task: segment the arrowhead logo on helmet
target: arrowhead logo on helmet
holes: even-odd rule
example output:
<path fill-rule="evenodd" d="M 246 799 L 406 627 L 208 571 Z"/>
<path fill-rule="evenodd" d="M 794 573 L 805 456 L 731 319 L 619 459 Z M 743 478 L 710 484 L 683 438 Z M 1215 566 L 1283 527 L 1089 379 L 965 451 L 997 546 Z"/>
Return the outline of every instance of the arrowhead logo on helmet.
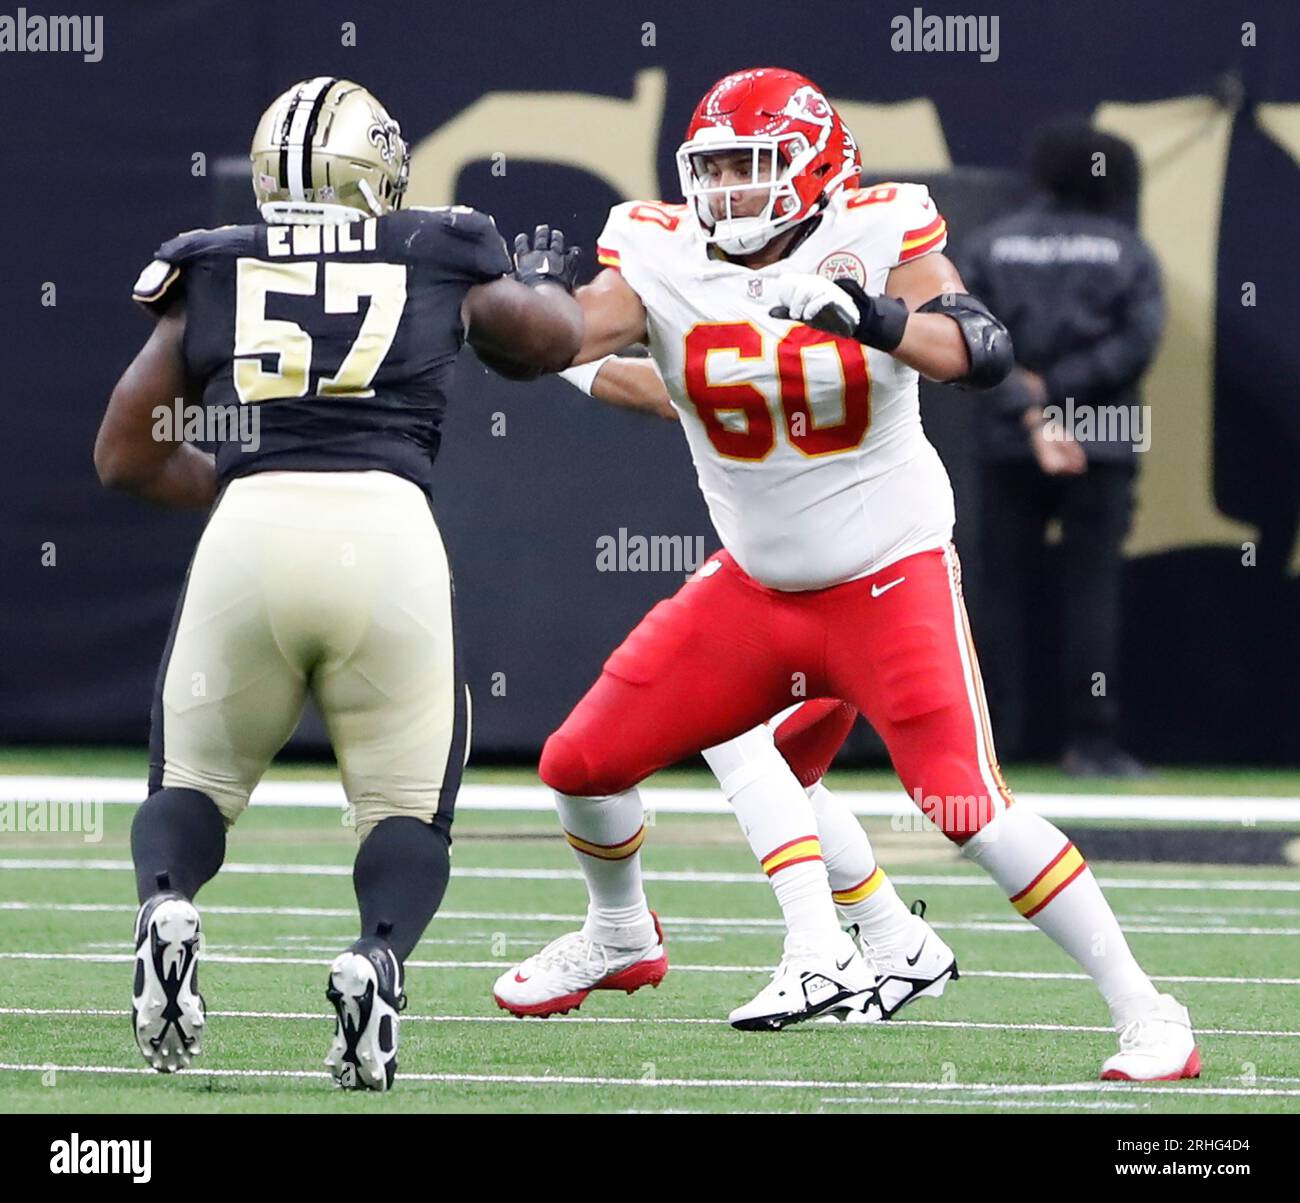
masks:
<path fill-rule="evenodd" d="M 753 253 L 784 231 L 818 214 L 836 189 L 856 180 L 861 169 L 856 143 L 822 91 L 805 76 L 780 68 L 753 68 L 728 75 L 713 86 L 697 106 L 676 156 L 684 198 L 694 207 L 703 239 L 730 254 Z"/>

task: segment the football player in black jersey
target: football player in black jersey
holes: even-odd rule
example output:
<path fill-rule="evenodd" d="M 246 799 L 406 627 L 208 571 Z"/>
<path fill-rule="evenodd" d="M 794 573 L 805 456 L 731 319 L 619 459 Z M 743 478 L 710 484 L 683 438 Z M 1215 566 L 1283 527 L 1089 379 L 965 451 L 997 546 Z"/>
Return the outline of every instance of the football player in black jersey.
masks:
<path fill-rule="evenodd" d="M 320 77 L 294 84 L 267 109 L 254 135 L 250 160 L 262 224 L 192 231 L 163 244 L 135 285 L 134 298 L 158 318 L 154 331 L 113 391 L 94 449 L 101 482 L 168 505 L 212 508 L 189 569 L 159 673 L 152 713 L 149 793 L 131 828 L 138 897 L 133 1022 L 137 1042 L 149 1063 L 164 1073 L 187 1066 L 198 1052 L 205 1011 L 195 978 L 201 920 L 192 899 L 223 863 L 226 835 L 272 758 L 294 730 L 309 692 L 325 717 L 360 840 L 354 871 L 362 937 L 332 964 L 327 991 L 338 1016 L 327 1064 L 341 1087 L 387 1090 L 394 1078 L 404 962 L 440 904 L 448 878 L 450 823 L 469 740 L 468 703 L 454 627 L 451 576 L 428 496 L 454 360 L 466 339 L 497 369 L 520 378 L 565 368 L 582 342 L 582 314 L 571 298 L 576 254 L 544 226 L 511 257 L 491 218 L 464 206 L 402 210 L 410 156 L 398 126 L 369 91 L 348 80 Z M 186 401 L 255 418 L 257 438 L 227 440 L 212 456 L 191 443 L 155 439 L 159 411 Z"/>

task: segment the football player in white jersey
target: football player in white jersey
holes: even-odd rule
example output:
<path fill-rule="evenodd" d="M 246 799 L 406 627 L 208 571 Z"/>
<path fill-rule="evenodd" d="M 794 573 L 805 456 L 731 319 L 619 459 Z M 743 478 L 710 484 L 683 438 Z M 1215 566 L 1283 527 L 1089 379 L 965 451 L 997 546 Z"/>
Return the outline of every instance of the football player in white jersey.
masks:
<path fill-rule="evenodd" d="M 843 699 L 863 714 L 883 738 L 904 787 L 936 825 L 1005 889 L 1015 907 L 1080 963 L 1100 988 L 1120 1035 L 1120 1052 L 1103 1064 L 1102 1077 L 1144 1080 L 1196 1076 L 1200 1065 L 1186 1010 L 1142 972 L 1082 855 L 1056 827 L 1013 800 L 997 765 L 951 539 L 954 507 L 945 469 L 921 430 L 917 374 L 978 389 L 998 383 L 1013 364 L 1009 337 L 943 256 L 947 228 L 924 187 L 903 183 L 859 189 L 857 147 L 822 92 L 794 72 L 762 67 L 724 77 L 698 105 L 677 158 L 686 205 L 634 202 L 614 207 L 597 247 L 605 271 L 577 295 L 585 318 L 584 343 L 573 365 L 589 364 L 634 343 L 648 341 L 656 370 L 686 433 L 706 503 L 724 546 L 671 598 L 656 605 L 604 665 L 602 675 L 547 742 L 540 763 L 591 895 L 586 924 L 499 977 L 493 993 L 515 1015 L 546 1015 L 573 1009 L 594 989 L 632 990 L 661 981 L 668 968 L 660 927 L 644 896 L 638 856 L 645 830 L 637 783 L 692 752 L 729 743 L 802 697 Z M 838 929 L 814 825 L 796 845 L 772 847 L 763 864 L 813 870 L 782 902 L 805 972 L 777 975 L 773 989 L 800 989 L 803 1014 L 855 1005 L 854 990 L 870 972 Z M 744 749 L 731 758 L 744 777 Z"/>

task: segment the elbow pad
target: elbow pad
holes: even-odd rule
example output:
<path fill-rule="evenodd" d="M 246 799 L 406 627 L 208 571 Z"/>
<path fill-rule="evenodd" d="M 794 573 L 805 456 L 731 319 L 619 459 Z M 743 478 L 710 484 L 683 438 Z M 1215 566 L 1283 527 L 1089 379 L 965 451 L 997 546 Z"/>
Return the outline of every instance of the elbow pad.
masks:
<path fill-rule="evenodd" d="M 994 387 L 1005 379 L 1014 365 L 1014 356 L 1010 334 L 1006 328 L 978 298 L 966 293 L 942 293 L 918 308 L 917 313 L 941 313 L 953 319 L 960 329 L 969 353 L 970 366 L 966 374 L 947 382 L 968 388 L 980 390 Z"/>

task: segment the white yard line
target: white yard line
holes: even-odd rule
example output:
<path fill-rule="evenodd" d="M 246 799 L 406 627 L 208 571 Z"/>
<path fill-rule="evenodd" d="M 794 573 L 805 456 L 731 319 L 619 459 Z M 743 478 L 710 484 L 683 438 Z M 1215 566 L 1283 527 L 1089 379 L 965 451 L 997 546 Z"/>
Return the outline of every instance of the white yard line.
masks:
<path fill-rule="evenodd" d="M 1230 822 L 1235 824 L 1288 823 L 1300 822 L 1300 798 L 1258 796 L 1017 793 L 1017 800 L 1051 819 L 1132 819 L 1169 823 Z M 140 804 L 146 791 L 143 777 L 0 775 L 0 803 L 38 801 L 78 803 Z M 542 785 L 462 784 L 456 803 L 459 810 L 554 814 L 554 795 Z M 342 810 L 346 803 L 341 785 L 336 779 L 262 782 L 250 799 L 253 806 Z M 647 809 L 666 814 L 726 815 L 733 812 L 717 788 L 643 788 L 641 794 Z M 910 828 L 919 812 L 901 787 L 887 790 L 836 790 L 837 794 L 858 815 L 868 817 L 905 817 Z"/>
<path fill-rule="evenodd" d="M 873 1027 L 872 1031 L 902 1031 L 910 1027 L 1004 1031 L 1026 1031 L 1077 1034 L 1112 1034 L 1114 1029 L 1106 1026 L 930 1020 L 906 1018 Z M 570 1016 L 549 1018 L 544 1024 L 526 1024 L 527 1030 L 547 1030 L 562 1025 L 649 1025 L 718 1026 L 728 1024 L 725 1018 Z M 121 1018 L 129 1013 L 126 1008 L 56 1008 L 0 1007 L 0 1015 L 39 1017 L 104 1017 Z M 319 1022 L 327 1017 L 326 1012 L 261 1011 L 236 1011 L 208 1010 L 208 1017 Z M 512 1015 L 433 1015 L 404 1012 L 401 1020 L 436 1023 L 495 1023 L 511 1025 L 518 1030 L 520 1021 Z M 1300 1031 L 1219 1029 L 1197 1027 L 1197 1037 L 1300 1038 Z M 861 1031 L 861 1026 L 825 1022 L 818 1030 Z M 1300 1083 L 1300 1078 L 1268 1078 L 1260 1076 L 1257 1080 L 1279 1083 Z"/>
<path fill-rule="evenodd" d="M 1137 877 L 1100 877 L 1099 882 L 1107 890 L 1141 889 L 1152 890 L 1283 892 L 1300 892 L 1300 879 L 1149 879 Z M 21 871 L 134 871 L 130 861 L 114 859 L 70 858 L 0 858 L 0 870 Z M 351 864 L 322 865 L 318 864 L 228 862 L 221 867 L 222 874 L 352 877 Z M 453 869 L 453 879 L 583 881 L 582 873 L 576 869 L 459 868 Z M 762 873 L 645 870 L 642 875 L 645 881 L 673 884 L 742 884 L 767 883 L 767 878 Z M 984 874 L 889 875 L 896 885 L 917 886 L 997 888 Z"/>
<path fill-rule="evenodd" d="M 25 951 L 2 951 L 0 960 L 25 961 L 67 961 L 89 963 L 127 963 L 134 959 L 132 953 L 68 953 Z M 1175 976 L 1152 975 L 1152 981 L 1194 984 L 1300 986 L 1300 978 L 1179 975 Z M 286 956 L 245 956 L 224 954 L 206 951 L 203 960 L 215 964 L 250 964 L 327 966 L 329 959 Z M 961 970 L 962 977 L 978 977 L 1049 981 L 1089 981 L 1088 976 L 1081 973 L 989 970 Z M 503 970 L 511 967 L 516 962 L 500 960 L 411 960 L 405 962 L 406 968 L 451 969 L 488 969 Z M 734 974 L 771 974 L 772 965 L 718 965 L 673 963 L 674 971 Z"/>
<path fill-rule="evenodd" d="M 899 1105 L 911 1107 L 948 1106 L 953 1107 L 990 1107 L 1037 1110 L 1042 1110 L 1043 1103 L 1027 1100 L 1001 1099 L 954 1099 L 930 1097 L 924 1099 L 865 1094 L 856 1096 L 824 1096 L 820 1101 L 823 1105 L 854 1106 L 869 1104 L 873 1107 L 884 1105 Z M 1149 1104 L 1124 1103 L 1097 1101 L 1056 1100 L 1050 1105 L 1057 1109 L 1109 1111 L 1131 1111 L 1149 1110 Z"/>
<path fill-rule="evenodd" d="M 1151 1085 L 1131 1083 L 1075 1082 L 1054 1084 L 1040 1083 L 949 1083 L 872 1080 L 810 1080 L 767 1078 L 654 1078 L 543 1074 L 401 1073 L 402 1081 L 496 1085 L 579 1086 L 631 1087 L 649 1089 L 738 1089 L 859 1091 L 868 1090 L 894 1090 L 944 1094 L 969 1093 L 988 1096 L 1045 1096 L 1058 1094 L 1199 1096 L 1222 1097 L 1300 1097 L 1300 1088 L 1219 1087 L 1173 1084 Z M 0 1062 L 0 1071 L 42 1073 L 94 1073 L 135 1076 L 153 1076 L 155 1072 L 145 1067 Z M 181 1072 L 192 1077 L 329 1079 L 323 1071 L 294 1069 L 197 1069 Z"/>
<path fill-rule="evenodd" d="M 1300 917 L 1300 908 L 1226 907 L 1168 907 L 1159 911 L 1116 915 L 1126 931 L 1195 935 L 1232 934 L 1296 935 L 1300 929 L 1278 928 L 1240 928 L 1211 925 L 1196 927 L 1154 926 L 1156 917 L 1180 914 L 1225 916 L 1234 915 L 1275 915 L 1279 917 Z M 336 908 L 219 905 L 203 905 L 203 914 L 242 917 L 356 918 L 355 908 Z M 664 928 L 693 927 L 720 928 L 732 934 L 784 929 L 783 919 L 758 917 L 674 916 L 659 915 Z M 440 921 L 495 921 L 524 923 L 583 923 L 586 916 L 581 913 L 534 913 L 463 910 L 440 910 L 435 918 Z M 47 911 L 52 907 L 69 912 L 135 914 L 138 908 L 133 904 L 115 903 L 37 902 L 22 900 L 0 901 L 0 911 Z M 1000 919 L 992 915 L 975 913 L 965 922 L 947 924 L 932 920 L 932 926 L 956 930 L 984 930 L 1035 931 L 1034 925 L 1018 918 Z"/>

